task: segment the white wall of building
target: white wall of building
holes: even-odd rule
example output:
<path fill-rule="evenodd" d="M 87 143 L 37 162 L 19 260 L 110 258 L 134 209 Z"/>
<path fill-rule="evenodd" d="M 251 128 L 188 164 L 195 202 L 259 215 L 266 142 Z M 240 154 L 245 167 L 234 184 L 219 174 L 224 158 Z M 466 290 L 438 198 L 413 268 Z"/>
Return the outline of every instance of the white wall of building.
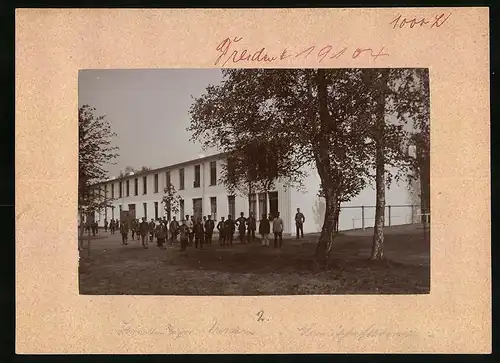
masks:
<path fill-rule="evenodd" d="M 323 224 L 325 212 L 325 203 L 323 198 L 318 197 L 320 183 L 320 179 L 316 170 L 311 170 L 304 182 L 305 188 L 305 192 L 292 190 L 290 223 L 294 226 L 294 218 L 297 208 L 300 208 L 306 219 L 304 226 L 304 233 L 311 233 L 320 232 Z M 346 230 L 362 228 L 363 205 L 365 206 L 364 211 L 365 228 L 373 227 L 374 223 L 376 195 L 374 186 L 369 185 L 357 196 L 347 203 L 341 204 L 341 212 L 339 216 L 339 230 Z M 416 218 L 417 210 L 409 207 L 410 201 L 408 189 L 406 181 L 402 180 L 398 184 L 395 180 L 386 190 L 386 208 L 385 213 L 386 225 L 389 226 L 389 206 L 391 206 L 390 210 L 391 218 L 391 225 L 398 225 L 411 223 L 413 213 L 413 218 Z"/>

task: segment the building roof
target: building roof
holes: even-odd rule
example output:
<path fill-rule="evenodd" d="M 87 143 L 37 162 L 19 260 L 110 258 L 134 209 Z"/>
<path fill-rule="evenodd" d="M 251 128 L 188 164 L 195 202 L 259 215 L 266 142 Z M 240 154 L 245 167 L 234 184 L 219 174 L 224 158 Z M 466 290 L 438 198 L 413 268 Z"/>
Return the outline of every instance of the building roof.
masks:
<path fill-rule="evenodd" d="M 91 185 L 94 186 L 104 184 L 117 181 L 120 181 L 133 178 L 139 176 L 147 175 L 156 173 L 160 171 L 167 171 L 170 169 L 175 169 L 196 163 L 200 163 L 214 158 L 218 159 L 228 154 L 228 152 L 223 152 L 219 153 L 206 156 L 199 158 L 189 160 L 178 163 L 149 170 L 145 172 L 141 172 L 130 175 L 126 175 L 122 177 L 118 177 L 101 182 L 93 184 Z"/>

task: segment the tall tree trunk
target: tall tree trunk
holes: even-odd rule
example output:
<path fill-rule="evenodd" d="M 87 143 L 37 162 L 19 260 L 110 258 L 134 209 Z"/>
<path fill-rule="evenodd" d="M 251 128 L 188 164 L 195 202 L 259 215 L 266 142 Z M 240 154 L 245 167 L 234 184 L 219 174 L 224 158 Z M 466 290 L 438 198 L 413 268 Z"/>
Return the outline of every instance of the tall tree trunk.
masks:
<path fill-rule="evenodd" d="M 420 163 L 419 161 L 420 168 L 420 183 L 421 205 L 421 212 L 422 214 L 426 213 L 430 213 L 430 160 L 427 152 L 422 151 L 420 155 Z M 430 216 L 426 217 L 429 219 L 425 220 L 425 216 L 422 216 L 422 223 L 430 222 Z"/>
<path fill-rule="evenodd" d="M 376 182 L 376 206 L 374 232 L 371 256 L 371 260 L 383 260 L 384 244 L 385 201 L 385 160 L 384 147 L 385 119 L 385 90 L 387 86 L 388 78 L 388 70 L 382 70 L 374 74 L 378 76 L 376 81 L 375 88 L 376 107 L 375 114 L 375 144 Z"/>
<path fill-rule="evenodd" d="M 325 203 L 325 213 L 324 220 L 319 240 L 316 249 L 316 258 L 320 259 L 327 258 L 333 242 L 331 238 L 334 228 L 336 211 L 337 199 L 336 191 L 332 188 L 323 188 Z"/>

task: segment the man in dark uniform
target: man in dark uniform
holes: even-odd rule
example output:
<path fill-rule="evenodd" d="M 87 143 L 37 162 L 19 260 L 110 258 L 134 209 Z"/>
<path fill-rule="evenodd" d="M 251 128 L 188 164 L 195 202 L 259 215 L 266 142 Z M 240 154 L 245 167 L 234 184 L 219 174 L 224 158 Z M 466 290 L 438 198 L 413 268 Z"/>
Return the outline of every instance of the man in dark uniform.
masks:
<path fill-rule="evenodd" d="M 239 235 L 239 239 L 241 244 L 244 244 L 245 242 L 246 223 L 246 219 L 243 212 L 242 213 L 241 211 L 240 216 L 235 222 L 238 227 Z"/>
<path fill-rule="evenodd" d="M 175 215 L 170 223 L 170 236 L 171 242 L 173 245 L 174 241 L 177 241 L 177 238 L 179 226 L 178 220 L 177 222 Z"/>
<path fill-rule="evenodd" d="M 235 232 L 235 228 L 236 226 L 234 220 L 232 220 L 232 216 L 228 214 L 228 218 L 225 223 L 226 227 L 226 231 L 227 235 L 226 240 L 227 238 L 227 244 L 230 246 L 234 245 L 233 244 L 233 237 Z"/>
<path fill-rule="evenodd" d="M 301 238 L 299 237 L 304 238 L 303 227 L 303 225 L 305 221 L 305 216 L 300 212 L 300 208 L 297 208 L 297 212 L 295 216 L 296 230 L 296 238 L 298 239 Z"/>
<path fill-rule="evenodd" d="M 226 244 L 226 237 L 227 233 L 226 232 L 226 228 L 225 217 L 221 217 L 221 221 L 218 223 L 217 228 L 219 232 L 219 240 L 220 246 L 225 246 Z"/>
<path fill-rule="evenodd" d="M 185 251 L 188 243 L 189 235 L 189 229 L 187 225 L 185 220 L 182 220 L 181 224 L 178 231 L 179 231 L 180 239 L 181 251 Z"/>
<path fill-rule="evenodd" d="M 167 229 L 167 225 L 163 222 L 165 221 L 160 220 L 159 224 L 156 228 L 157 243 L 158 247 L 163 248 L 164 248 L 164 244 L 167 237 L 168 230 Z"/>
<path fill-rule="evenodd" d="M 106 233 L 108 229 L 108 222 L 106 218 L 104 221 L 104 227 Z"/>
<path fill-rule="evenodd" d="M 198 248 L 198 245 L 200 245 L 200 249 L 203 249 L 204 235 L 205 231 L 204 230 L 204 226 L 200 218 L 199 218 L 195 221 L 194 228 L 195 248 Z"/>
<path fill-rule="evenodd" d="M 150 223 L 149 224 L 149 241 L 152 242 L 153 242 L 153 240 L 156 228 L 156 223 L 155 225 L 154 219 L 151 219 Z"/>
<path fill-rule="evenodd" d="M 139 225 L 139 232 L 142 242 L 143 247 L 146 249 L 148 248 L 147 243 L 148 245 L 147 236 L 149 230 L 149 226 L 146 220 L 146 218 L 142 218 L 142 222 Z"/>
<path fill-rule="evenodd" d="M 208 218 L 205 223 L 205 227 L 206 239 L 207 243 L 212 244 L 212 237 L 215 226 L 215 224 L 213 220 L 211 219 L 211 215 L 208 215 Z"/>
<path fill-rule="evenodd" d="M 122 222 L 122 224 L 120 228 L 120 232 L 122 236 L 122 244 L 126 245 L 128 244 L 127 239 L 128 241 L 128 229 L 129 231 L 128 225 L 126 222 Z"/>
<path fill-rule="evenodd" d="M 256 219 L 251 211 L 249 218 L 247 220 L 248 240 L 249 243 L 253 243 L 255 240 L 256 223 Z"/>

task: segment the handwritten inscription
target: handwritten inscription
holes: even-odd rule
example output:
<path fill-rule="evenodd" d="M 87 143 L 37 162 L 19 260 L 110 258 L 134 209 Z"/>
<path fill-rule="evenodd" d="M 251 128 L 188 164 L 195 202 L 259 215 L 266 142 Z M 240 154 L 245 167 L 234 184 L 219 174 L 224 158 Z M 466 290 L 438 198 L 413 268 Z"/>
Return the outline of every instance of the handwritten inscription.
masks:
<path fill-rule="evenodd" d="M 312 45 L 302 48 L 293 49 L 283 48 L 280 52 L 272 53 L 264 47 L 258 47 L 254 48 L 246 47 L 240 47 L 240 42 L 244 39 L 241 37 L 225 38 L 216 48 L 218 55 L 214 64 L 224 66 L 228 64 L 253 63 L 264 64 L 273 64 L 291 57 L 302 59 L 318 60 L 320 63 L 326 60 L 338 59 L 344 56 L 349 56 L 353 59 L 360 57 L 375 60 L 382 56 L 389 56 L 384 47 L 371 48 L 373 47 L 362 48 L 358 47 L 350 48 L 346 46 L 341 46 L 335 47 L 329 44 L 321 46 Z"/>
<path fill-rule="evenodd" d="M 365 329 L 347 328 L 341 326 L 336 329 L 326 331 L 322 330 L 318 330 L 314 324 L 297 328 L 297 330 L 300 336 L 309 337 L 330 337 L 339 343 L 346 339 L 353 338 L 359 341 L 366 339 L 381 338 L 396 338 L 413 337 L 417 336 L 417 333 L 413 331 L 406 331 L 396 332 L 385 329 L 378 328 L 374 325 L 371 326 Z"/>
<path fill-rule="evenodd" d="M 442 13 L 437 15 L 433 18 L 417 17 L 403 17 L 402 15 L 398 14 L 389 24 L 393 26 L 393 29 L 412 28 L 428 27 L 431 28 L 438 28 L 444 25 L 451 15 L 451 13 L 448 14 Z"/>

